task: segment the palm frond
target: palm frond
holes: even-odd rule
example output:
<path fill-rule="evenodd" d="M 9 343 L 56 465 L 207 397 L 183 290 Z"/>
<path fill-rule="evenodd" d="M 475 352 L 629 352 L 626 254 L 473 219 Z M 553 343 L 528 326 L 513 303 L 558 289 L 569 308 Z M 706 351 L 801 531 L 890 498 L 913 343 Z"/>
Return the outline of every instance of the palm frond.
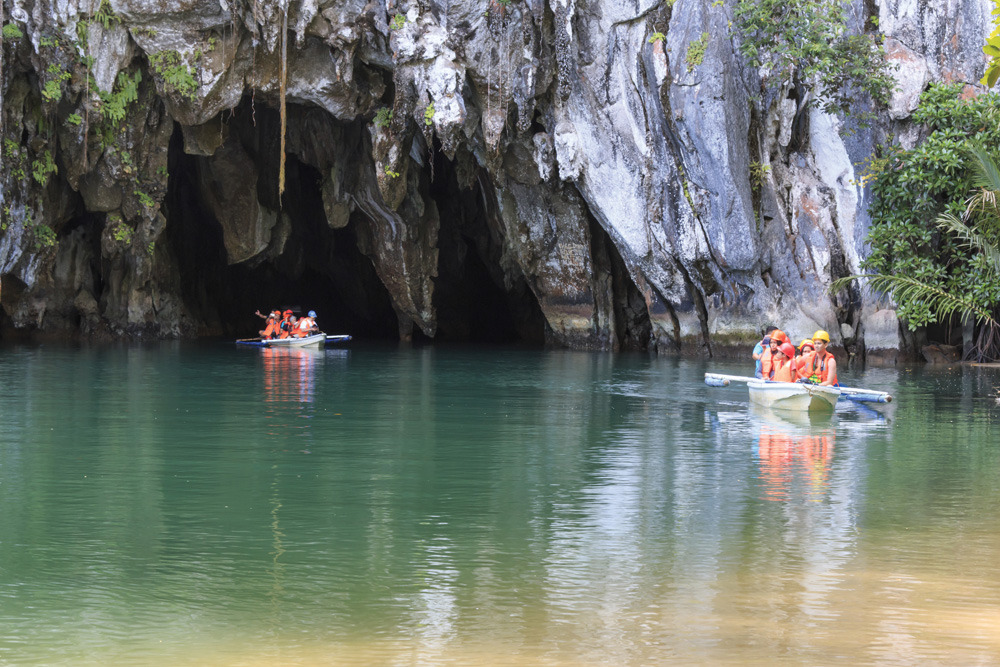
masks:
<path fill-rule="evenodd" d="M 1000 274 L 1000 247 L 993 243 L 983 235 L 979 233 L 956 216 L 949 213 L 944 213 L 937 218 L 936 223 L 939 228 L 957 235 L 964 241 L 965 246 L 979 252 L 983 253 L 992 269 L 995 273 Z"/>
<path fill-rule="evenodd" d="M 994 325 L 998 324 L 987 310 L 968 300 L 950 293 L 936 286 L 905 276 L 877 274 L 861 274 L 839 279 L 832 283 L 830 291 L 834 292 L 849 286 L 853 281 L 861 279 L 866 280 L 868 291 L 891 295 L 896 301 L 906 303 L 925 303 L 940 321 L 956 313 L 964 317 L 973 316 L 979 321 Z"/>
<path fill-rule="evenodd" d="M 982 144 L 972 143 L 969 147 L 969 152 L 973 158 L 972 165 L 973 187 L 996 191 L 1000 190 L 1000 168 L 992 155 Z"/>

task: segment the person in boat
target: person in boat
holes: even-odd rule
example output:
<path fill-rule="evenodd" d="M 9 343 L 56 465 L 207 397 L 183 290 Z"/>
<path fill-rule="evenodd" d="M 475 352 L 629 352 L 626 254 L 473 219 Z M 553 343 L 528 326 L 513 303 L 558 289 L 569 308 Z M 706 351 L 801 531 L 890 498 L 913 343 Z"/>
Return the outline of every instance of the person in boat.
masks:
<path fill-rule="evenodd" d="M 254 313 L 266 321 L 265 329 L 258 332 L 260 337 L 264 339 L 277 338 L 281 317 L 280 311 L 274 310 L 267 315 L 262 314 L 259 310 Z"/>
<path fill-rule="evenodd" d="M 291 310 L 284 310 L 283 317 L 280 322 L 279 327 L 278 338 L 283 339 L 288 337 L 292 334 L 295 322 L 295 318 Z"/>
<path fill-rule="evenodd" d="M 310 310 L 307 315 L 307 316 L 300 319 L 297 324 L 293 336 L 301 338 L 311 336 L 319 332 L 319 330 L 315 320 L 316 315 L 315 311 Z"/>
<path fill-rule="evenodd" d="M 764 352 L 760 360 L 761 366 L 761 373 L 760 378 L 765 379 L 772 379 L 776 368 L 774 363 L 776 354 L 780 345 L 789 342 L 787 335 L 780 330 L 775 329 L 771 333 L 769 347 Z"/>
<path fill-rule="evenodd" d="M 771 380 L 779 382 L 794 382 L 796 378 L 795 353 L 795 348 L 789 341 L 781 344 L 773 355 L 774 363 L 774 371 Z"/>
<path fill-rule="evenodd" d="M 814 352 L 806 358 L 804 363 L 799 372 L 800 377 L 810 378 L 814 383 L 824 386 L 839 386 L 837 375 L 836 361 L 833 355 L 827 350 L 830 340 L 828 332 L 818 329 L 813 336 Z"/>
<path fill-rule="evenodd" d="M 761 376 L 761 359 L 764 353 L 770 346 L 770 335 L 777 328 L 773 326 L 769 326 L 764 329 L 764 337 L 753 347 L 752 358 L 756 361 L 755 377 L 760 378 Z"/>
<path fill-rule="evenodd" d="M 811 338 L 806 338 L 801 341 L 796 351 L 795 363 L 796 379 L 802 379 L 802 374 L 806 361 L 806 357 L 814 352 L 814 346 Z"/>

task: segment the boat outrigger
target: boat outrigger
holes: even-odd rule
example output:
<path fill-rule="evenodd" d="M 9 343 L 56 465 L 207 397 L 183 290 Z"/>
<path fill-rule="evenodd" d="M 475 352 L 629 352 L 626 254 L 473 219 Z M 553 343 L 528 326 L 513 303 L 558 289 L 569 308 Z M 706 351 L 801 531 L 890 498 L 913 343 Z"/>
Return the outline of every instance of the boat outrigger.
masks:
<path fill-rule="evenodd" d="M 890 394 L 878 391 L 845 387 L 835 387 L 802 383 L 777 382 L 749 377 L 706 373 L 704 382 L 710 386 L 722 387 L 729 386 L 731 382 L 745 382 L 748 387 L 751 402 L 766 407 L 795 411 L 833 411 L 840 396 L 857 402 L 891 403 L 893 399 Z"/>

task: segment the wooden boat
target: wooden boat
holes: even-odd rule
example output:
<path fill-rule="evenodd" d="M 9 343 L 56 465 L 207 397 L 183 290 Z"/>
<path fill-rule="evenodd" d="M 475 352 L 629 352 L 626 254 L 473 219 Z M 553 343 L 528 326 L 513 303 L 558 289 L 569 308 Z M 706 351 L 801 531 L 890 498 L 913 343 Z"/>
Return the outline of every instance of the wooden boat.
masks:
<path fill-rule="evenodd" d="M 321 346 L 327 341 L 327 335 L 324 333 L 318 333 L 313 335 L 301 338 L 290 337 L 282 339 L 244 339 L 235 341 L 239 345 L 243 345 L 259 347 L 278 348 L 296 348 L 316 346 Z"/>
<path fill-rule="evenodd" d="M 841 394 L 840 388 L 800 383 L 776 382 L 755 379 L 747 382 L 751 402 L 764 407 L 775 409 L 804 412 L 819 411 L 833 411 Z"/>

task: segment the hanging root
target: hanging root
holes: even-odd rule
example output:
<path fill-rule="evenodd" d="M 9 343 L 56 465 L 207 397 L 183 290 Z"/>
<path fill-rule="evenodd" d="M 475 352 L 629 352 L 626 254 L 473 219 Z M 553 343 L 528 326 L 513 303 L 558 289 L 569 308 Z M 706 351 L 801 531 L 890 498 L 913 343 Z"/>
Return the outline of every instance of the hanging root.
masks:
<path fill-rule="evenodd" d="M 279 182 L 278 187 L 279 201 L 285 189 L 285 150 L 287 119 L 286 106 L 287 53 L 287 6 L 283 12 L 282 25 L 281 48 L 280 97 L 280 145 L 279 168 Z"/>

